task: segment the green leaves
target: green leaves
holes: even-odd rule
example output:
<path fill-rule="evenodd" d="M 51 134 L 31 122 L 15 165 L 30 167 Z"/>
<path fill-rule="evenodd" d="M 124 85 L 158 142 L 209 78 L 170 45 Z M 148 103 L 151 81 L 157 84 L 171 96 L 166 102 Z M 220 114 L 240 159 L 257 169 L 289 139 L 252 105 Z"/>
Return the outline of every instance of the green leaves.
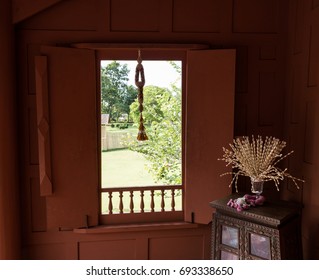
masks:
<path fill-rule="evenodd" d="M 156 181 L 171 185 L 180 185 L 182 182 L 182 124 L 181 89 L 174 85 L 170 85 L 170 89 L 156 86 L 147 86 L 143 88 L 144 99 L 143 104 L 144 108 L 143 113 L 144 123 L 149 140 L 142 143 L 128 135 L 125 144 L 132 150 L 143 154 L 150 163 L 147 168 Z M 101 68 L 101 113 L 106 113 L 110 114 L 110 119 L 116 119 L 124 113 L 129 115 L 129 117 L 138 127 L 140 115 L 139 108 L 139 104 L 137 100 L 137 91 L 136 87 L 127 85 L 129 70 L 126 64 L 113 61 L 106 66 Z M 180 68 L 176 63 L 170 62 L 171 65 L 178 73 L 182 73 Z"/>
<path fill-rule="evenodd" d="M 129 70 L 126 64 L 120 64 L 119 62 L 113 61 L 105 67 L 101 67 L 101 113 L 105 113 L 110 114 L 110 119 L 117 118 L 123 114 L 129 114 L 131 104 L 137 96 L 137 91 L 135 87 L 127 85 L 128 79 Z"/>
<path fill-rule="evenodd" d="M 142 153 L 150 163 L 147 167 L 154 177 L 156 181 L 160 181 L 169 185 L 180 185 L 182 182 L 182 128 L 181 95 L 180 89 L 175 88 L 171 91 L 167 89 L 154 86 L 149 86 L 144 88 L 144 108 L 143 115 L 145 122 L 146 130 L 149 140 L 145 143 L 141 144 L 131 138 L 129 145 L 129 149 Z M 139 122 L 138 102 L 136 100 L 131 106 L 131 116 L 135 123 Z"/>

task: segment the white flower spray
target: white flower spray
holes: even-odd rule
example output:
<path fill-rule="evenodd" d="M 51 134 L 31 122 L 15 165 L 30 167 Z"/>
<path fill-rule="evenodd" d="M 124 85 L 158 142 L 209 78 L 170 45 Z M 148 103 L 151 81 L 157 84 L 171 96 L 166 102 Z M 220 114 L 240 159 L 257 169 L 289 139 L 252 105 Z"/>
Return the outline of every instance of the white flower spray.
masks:
<path fill-rule="evenodd" d="M 260 135 L 255 139 L 253 135 L 250 142 L 249 136 L 242 136 L 244 137 L 234 139 L 232 144 L 229 144 L 230 149 L 223 148 L 224 154 L 222 158 L 217 160 L 226 161 L 226 166 L 230 166 L 236 171 L 223 173 L 219 176 L 229 175 L 233 175 L 229 188 L 234 182 L 236 191 L 238 192 L 237 184 L 238 176 L 247 176 L 256 181 L 274 181 L 277 190 L 279 191 L 279 182 L 286 177 L 291 179 L 299 190 L 299 187 L 296 181 L 304 182 L 304 180 L 296 178 L 288 173 L 286 168 L 283 170 L 276 166 L 280 162 L 294 152 L 292 151 L 284 155 L 281 153 L 286 144 L 287 143 L 274 137 L 266 136 L 264 141 Z"/>

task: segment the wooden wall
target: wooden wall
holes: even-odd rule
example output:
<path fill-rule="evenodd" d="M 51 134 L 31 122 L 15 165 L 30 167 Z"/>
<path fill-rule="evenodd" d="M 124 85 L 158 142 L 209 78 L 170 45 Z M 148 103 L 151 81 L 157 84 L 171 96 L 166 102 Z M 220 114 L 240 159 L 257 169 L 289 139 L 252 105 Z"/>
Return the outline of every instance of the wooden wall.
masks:
<path fill-rule="evenodd" d="M 19 70 L 18 95 L 20 103 L 21 142 L 22 150 L 21 158 L 22 180 L 21 195 L 24 258 L 43 259 L 134 258 L 146 259 L 177 258 L 199 259 L 209 257 L 209 226 L 189 229 L 160 230 L 151 232 L 136 231 L 132 232 L 107 233 L 96 235 L 82 235 L 69 232 L 46 232 L 45 200 L 39 194 L 39 185 L 35 97 L 34 56 L 39 54 L 40 45 L 45 44 L 62 45 L 79 42 L 140 43 L 201 43 L 208 44 L 213 48 L 237 48 L 236 74 L 235 135 L 268 135 L 284 137 L 285 68 L 289 0 L 265 0 L 91 0 L 45 1 L 39 4 L 18 0 L 14 0 L 13 18 L 16 25 L 17 55 Z M 315 105 L 309 103 L 308 118 L 313 120 Z M 265 191 L 270 195 L 277 196 L 274 186 L 268 185 Z M 316 81 L 312 75 L 309 82 L 312 86 Z M 315 161 L 307 150 L 309 160 Z M 313 128 L 306 133 L 315 133 Z M 313 55 L 315 55 L 315 45 L 313 45 Z M 165 245 L 166 250 L 159 250 Z M 317 32 L 314 27 L 311 32 Z"/>
<path fill-rule="evenodd" d="M 289 12 L 289 36 L 287 56 L 287 75 L 286 86 L 287 90 L 286 103 L 285 128 L 285 135 L 289 141 L 291 148 L 296 151 L 289 161 L 289 165 L 291 172 L 297 176 L 303 176 L 306 181 L 301 191 L 297 190 L 293 184 L 288 184 L 282 196 L 286 199 L 294 199 L 302 202 L 304 206 L 303 213 L 303 224 L 302 229 L 303 237 L 304 257 L 308 259 L 319 259 L 319 203 L 317 199 L 319 195 L 319 181 L 318 177 L 319 159 L 319 149 L 316 143 L 319 143 L 319 30 L 319 1 L 315 0 L 291 0 Z"/>
<path fill-rule="evenodd" d="M 20 236 L 19 213 L 18 172 L 17 117 L 17 111 L 15 91 L 14 54 L 14 30 L 11 21 L 11 1 L 5 0 L 1 2 L 0 17 L 0 34 L 1 38 L 0 51 L 0 139 L 0 259 L 15 259 L 20 257 L 20 244 L 19 240 Z"/>

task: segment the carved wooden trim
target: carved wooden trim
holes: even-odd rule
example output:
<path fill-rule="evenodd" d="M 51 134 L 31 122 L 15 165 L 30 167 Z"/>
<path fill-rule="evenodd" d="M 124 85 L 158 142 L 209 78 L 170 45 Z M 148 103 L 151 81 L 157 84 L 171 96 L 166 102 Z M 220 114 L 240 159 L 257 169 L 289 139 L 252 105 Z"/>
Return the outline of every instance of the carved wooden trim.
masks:
<path fill-rule="evenodd" d="M 282 224 L 288 221 L 296 215 L 300 206 L 287 202 L 282 202 L 268 201 L 261 207 L 253 207 L 246 211 L 241 211 L 239 212 L 235 209 L 226 205 L 230 199 L 236 199 L 239 197 L 244 196 L 236 193 L 218 200 L 213 201 L 209 204 L 214 208 L 218 210 L 216 211 L 227 216 L 232 216 L 239 219 L 243 219 L 249 222 L 255 222 L 262 225 L 269 227 L 277 228 Z M 277 211 L 277 209 L 281 211 Z"/>
<path fill-rule="evenodd" d="M 267 225 L 273 226 L 276 227 L 280 224 L 280 221 L 277 219 L 269 217 L 263 216 L 258 215 L 258 216 L 254 213 L 248 212 L 250 211 L 245 211 L 245 213 L 242 213 L 238 214 L 236 209 L 232 209 L 228 206 L 227 205 L 223 206 L 219 206 L 218 208 L 222 211 L 224 210 L 226 213 L 231 211 L 233 216 L 240 218 L 244 217 L 243 216 L 243 215 L 248 219 L 250 219 L 257 222 L 264 223 Z"/>
<path fill-rule="evenodd" d="M 270 239 L 271 255 L 271 260 L 281 259 L 280 246 L 280 239 L 279 230 L 265 226 L 234 218 L 235 217 L 225 216 L 219 213 L 216 213 L 213 220 L 212 237 L 212 259 L 220 259 L 220 252 L 221 250 L 229 252 L 238 255 L 239 259 L 246 260 L 256 260 L 262 258 L 255 256 L 250 253 L 250 242 L 249 238 L 251 233 L 262 235 Z M 238 249 L 230 247 L 226 245 L 221 244 L 221 228 L 223 225 L 230 226 L 239 229 L 239 244 Z"/>
<path fill-rule="evenodd" d="M 51 157 L 50 134 L 50 120 L 49 116 L 48 83 L 47 60 L 47 56 L 35 56 L 35 67 L 36 89 L 37 120 L 38 134 L 39 165 L 40 187 L 40 196 L 47 196 L 53 193 L 52 187 L 51 176 Z"/>
<path fill-rule="evenodd" d="M 216 257 L 216 253 L 217 251 L 216 249 L 217 245 L 216 247 L 217 242 L 216 233 L 217 235 L 216 228 L 216 218 L 214 216 L 217 214 L 213 214 L 212 217 L 212 222 L 211 235 L 212 233 L 211 242 L 211 258 L 212 260 L 217 259 Z"/>

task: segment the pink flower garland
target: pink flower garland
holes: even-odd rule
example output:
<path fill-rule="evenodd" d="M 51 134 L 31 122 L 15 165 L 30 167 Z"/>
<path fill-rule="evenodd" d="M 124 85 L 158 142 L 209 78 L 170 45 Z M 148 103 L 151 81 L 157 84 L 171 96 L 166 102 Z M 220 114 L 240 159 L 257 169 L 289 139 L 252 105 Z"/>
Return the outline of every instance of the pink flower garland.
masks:
<path fill-rule="evenodd" d="M 246 210 L 247 209 L 251 207 L 254 207 L 259 205 L 263 205 L 265 198 L 264 196 L 250 195 L 247 194 L 242 197 L 235 199 L 230 199 L 228 203 L 226 204 L 229 206 L 236 209 L 238 211 Z"/>

